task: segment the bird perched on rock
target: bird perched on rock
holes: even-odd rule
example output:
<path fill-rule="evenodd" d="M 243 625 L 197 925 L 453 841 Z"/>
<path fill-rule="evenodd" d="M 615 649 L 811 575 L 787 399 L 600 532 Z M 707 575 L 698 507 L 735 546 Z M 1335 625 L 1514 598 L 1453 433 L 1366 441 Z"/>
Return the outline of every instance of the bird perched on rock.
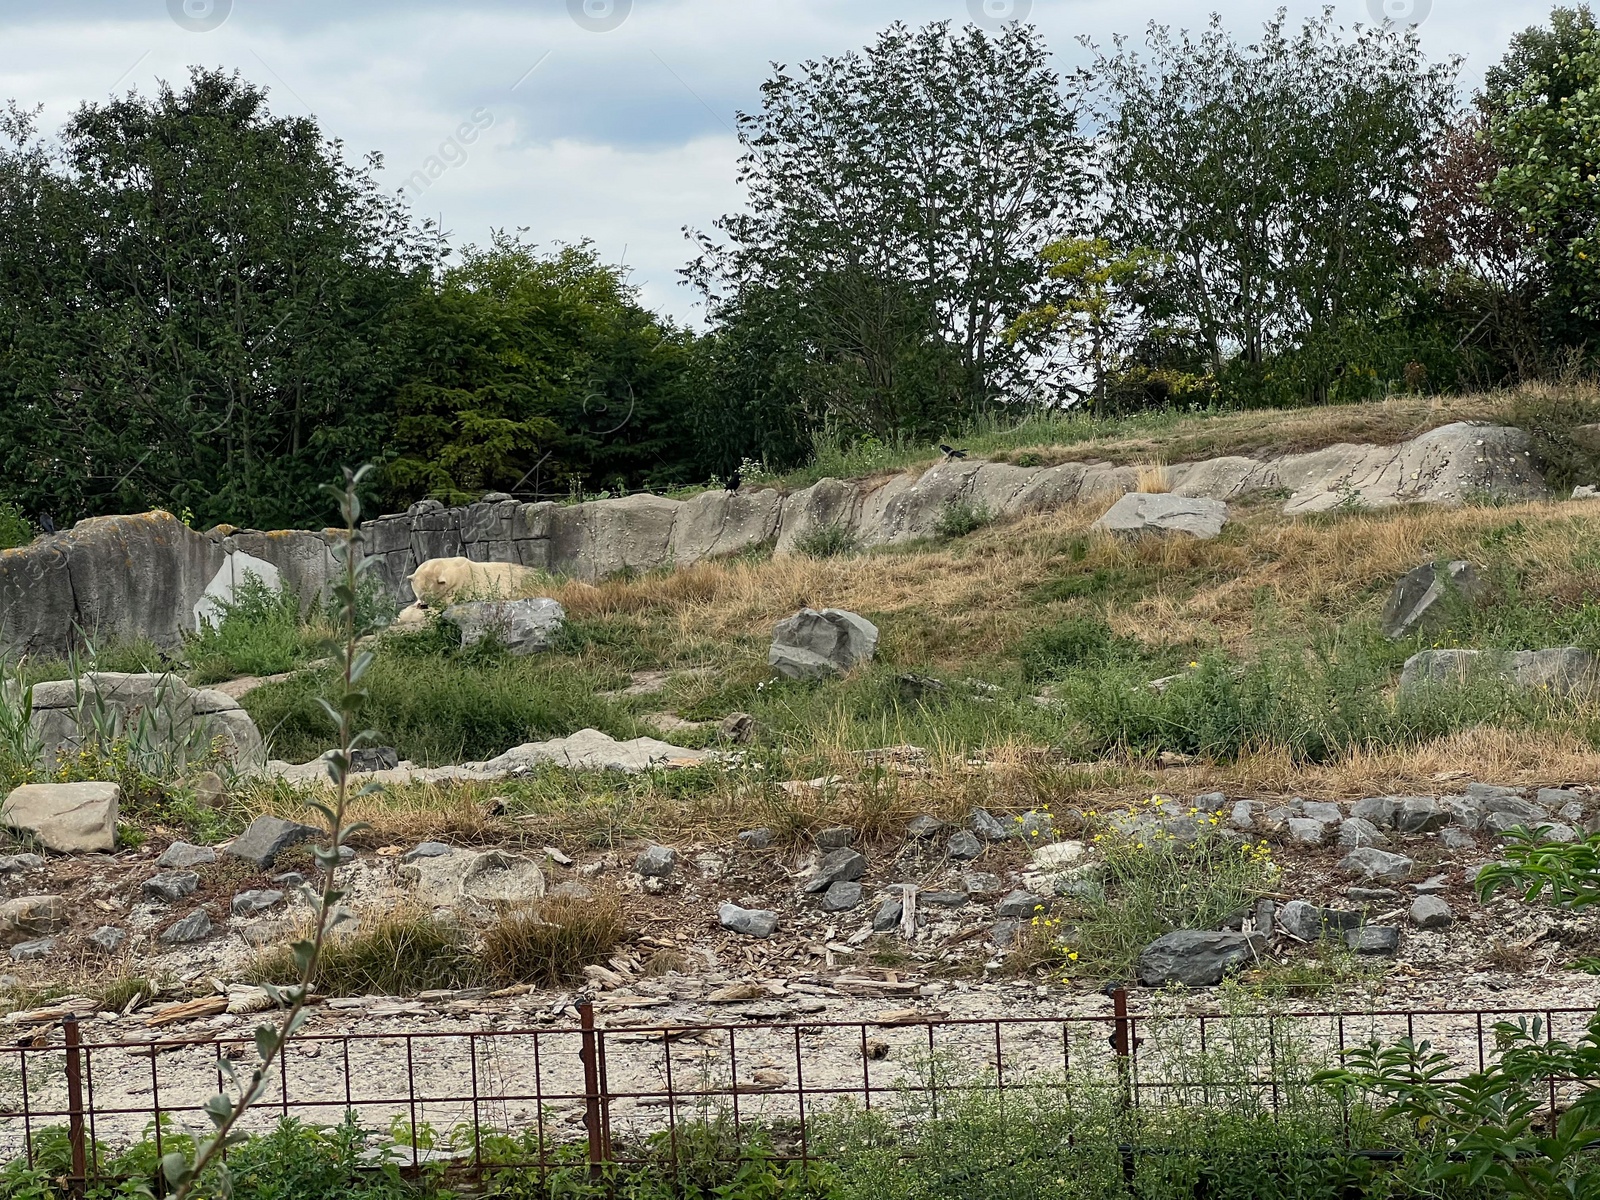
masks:
<path fill-rule="evenodd" d="M 726 491 L 730 493 L 735 493 L 739 491 L 742 485 L 742 472 L 738 470 L 734 470 L 726 481 Z"/>
<path fill-rule="evenodd" d="M 940 444 L 939 448 L 944 454 L 947 461 L 958 460 L 965 460 L 968 456 L 968 452 L 964 449 L 957 449 L 945 444 Z"/>
<path fill-rule="evenodd" d="M 41 513 L 38 522 L 41 529 L 46 535 L 52 535 L 57 532 L 57 528 L 53 519 L 49 513 Z"/>

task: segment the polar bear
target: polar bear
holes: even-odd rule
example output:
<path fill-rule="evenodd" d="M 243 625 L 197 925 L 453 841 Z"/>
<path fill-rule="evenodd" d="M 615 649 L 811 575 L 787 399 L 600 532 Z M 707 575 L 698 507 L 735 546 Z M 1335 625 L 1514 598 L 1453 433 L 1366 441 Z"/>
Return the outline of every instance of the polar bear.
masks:
<path fill-rule="evenodd" d="M 428 560 L 406 579 L 420 603 L 431 608 L 443 608 L 463 600 L 512 598 L 538 588 L 540 575 L 533 569 L 510 563 L 478 562 L 463 557 Z"/>

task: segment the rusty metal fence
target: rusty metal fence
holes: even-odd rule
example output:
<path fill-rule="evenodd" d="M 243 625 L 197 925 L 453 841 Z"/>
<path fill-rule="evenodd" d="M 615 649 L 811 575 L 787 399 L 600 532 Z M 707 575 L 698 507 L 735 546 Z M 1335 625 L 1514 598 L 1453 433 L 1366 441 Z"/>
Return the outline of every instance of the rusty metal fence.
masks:
<path fill-rule="evenodd" d="M 251 1131 L 263 1133 L 285 1118 L 333 1125 L 349 1114 L 364 1128 L 392 1132 L 389 1160 L 413 1168 L 444 1161 L 469 1172 L 512 1167 L 545 1172 L 556 1163 L 676 1162 L 680 1134 L 715 1118 L 736 1154 L 749 1129 L 781 1130 L 778 1157 L 812 1158 L 812 1122 L 842 1102 L 866 1110 L 894 1105 L 933 1117 L 955 1093 L 1024 1094 L 1033 1099 L 1096 1080 L 1131 1108 L 1192 1103 L 1253 1105 L 1268 1113 L 1293 1104 L 1315 1070 L 1366 1041 L 1428 1040 L 1466 1074 L 1490 1065 L 1498 1049 L 1494 1027 L 1504 1021 L 1539 1019 L 1550 1036 L 1576 1040 L 1594 1016 L 1594 1009 L 1391 1010 L 1287 1013 L 1133 1012 L 1117 991 L 1109 1014 L 928 1020 L 905 1014 L 876 1021 L 603 1026 L 591 1004 L 582 1002 L 578 1026 L 386 1033 L 301 1034 L 279 1060 L 272 1088 L 247 1118 Z M 40 1131 L 65 1129 L 74 1181 L 100 1177 L 104 1148 L 173 1137 L 210 1128 L 200 1106 L 223 1083 L 222 1060 L 253 1061 L 249 1032 L 218 1032 L 148 1041 L 92 1042 L 68 1019 L 61 1043 L 0 1048 L 0 1159 L 32 1162 Z M 1553 1081 L 1548 1102 L 1552 1115 L 1571 1098 Z"/>

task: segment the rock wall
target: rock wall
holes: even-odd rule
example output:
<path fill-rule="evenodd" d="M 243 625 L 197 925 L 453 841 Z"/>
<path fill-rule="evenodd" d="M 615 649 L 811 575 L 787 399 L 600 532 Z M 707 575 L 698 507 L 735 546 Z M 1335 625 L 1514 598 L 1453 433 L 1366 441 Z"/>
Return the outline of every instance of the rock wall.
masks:
<path fill-rule="evenodd" d="M 387 590 L 403 605 L 413 600 L 406 578 L 422 562 L 442 556 L 508 562 L 592 581 L 622 572 L 681 567 L 774 544 L 778 554 L 792 553 L 809 534 L 837 525 L 866 546 L 902 543 L 932 536 L 947 505 L 965 501 L 999 516 L 1034 514 L 1082 501 L 1110 501 L 1136 488 L 1137 468 L 1078 462 L 1040 468 L 962 460 L 884 479 L 821 482 L 787 495 L 771 489 L 705 493 L 682 502 L 646 494 L 573 505 L 499 500 L 450 509 L 432 500 L 364 524 L 367 552 Z M 70 531 L 0 555 L 0 651 L 60 656 L 84 634 L 101 642 L 142 636 L 172 646 L 196 626 L 195 606 L 207 592 L 225 597 L 239 574 L 235 554 L 270 563 L 306 601 L 323 592 L 337 569 L 334 533 L 291 531 L 264 533 L 222 527 L 199 534 L 164 513 L 83 521 Z M 1178 495 L 1227 501 L 1272 490 L 1289 493 L 1283 510 L 1290 515 L 1328 511 L 1344 505 L 1379 507 L 1409 503 L 1460 504 L 1476 495 L 1517 499 L 1549 496 L 1524 432 L 1506 427 L 1456 422 L 1397 446 L 1338 445 L 1305 454 L 1221 458 L 1167 467 L 1170 489 Z"/>

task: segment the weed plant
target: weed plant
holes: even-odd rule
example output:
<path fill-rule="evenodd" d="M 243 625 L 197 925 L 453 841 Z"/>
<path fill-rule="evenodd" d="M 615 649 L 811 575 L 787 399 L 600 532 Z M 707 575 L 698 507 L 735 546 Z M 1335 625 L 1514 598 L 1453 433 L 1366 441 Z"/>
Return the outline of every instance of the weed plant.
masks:
<path fill-rule="evenodd" d="M 860 549 L 860 542 L 856 533 L 843 523 L 834 523 L 819 526 L 798 538 L 795 543 L 796 552 L 806 557 L 816 559 L 828 559 L 855 553 Z"/>
<path fill-rule="evenodd" d="M 0 501 L 0 551 L 28 545 L 32 541 L 33 531 L 20 506 L 10 501 Z"/>
<path fill-rule="evenodd" d="M 935 525 L 935 531 L 939 537 L 951 540 L 966 537 L 992 522 L 993 516 L 986 506 L 967 499 L 956 499 L 948 502 L 942 507 Z"/>

